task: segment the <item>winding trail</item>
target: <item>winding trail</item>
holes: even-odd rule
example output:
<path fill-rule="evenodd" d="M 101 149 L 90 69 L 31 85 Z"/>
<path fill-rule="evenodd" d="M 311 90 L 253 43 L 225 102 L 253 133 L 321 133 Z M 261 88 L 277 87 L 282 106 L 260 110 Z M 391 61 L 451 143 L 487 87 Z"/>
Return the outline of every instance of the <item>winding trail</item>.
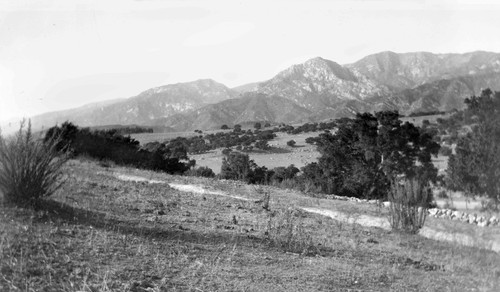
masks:
<path fill-rule="evenodd" d="M 500 242 L 473 237 L 469 235 L 461 233 L 453 233 L 436 230 L 429 227 L 425 226 L 419 231 L 419 235 L 434 240 L 456 243 L 466 246 L 488 249 L 500 254 Z M 386 230 L 391 230 L 390 224 L 387 218 L 373 216 L 361 214 L 353 215 L 327 209 L 304 207 L 298 207 L 298 208 L 310 213 L 320 214 L 341 222 L 352 224 L 357 224 L 368 227 L 377 227 Z M 240 196 L 230 195 L 222 191 L 214 191 L 208 190 L 200 186 L 188 184 L 179 184 L 156 180 L 151 180 L 143 177 L 120 174 L 115 174 L 116 178 L 126 181 L 147 182 L 153 184 L 159 183 L 168 185 L 172 188 L 184 192 L 188 192 L 200 194 L 223 196 L 246 201 L 256 201 Z"/>

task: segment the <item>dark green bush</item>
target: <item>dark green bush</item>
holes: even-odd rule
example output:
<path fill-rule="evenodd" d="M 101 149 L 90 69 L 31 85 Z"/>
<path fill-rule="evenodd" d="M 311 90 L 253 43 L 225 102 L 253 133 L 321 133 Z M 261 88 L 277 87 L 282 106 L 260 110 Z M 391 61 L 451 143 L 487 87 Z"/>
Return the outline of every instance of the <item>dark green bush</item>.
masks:
<path fill-rule="evenodd" d="M 211 168 L 202 166 L 197 168 L 191 169 L 185 172 L 185 175 L 190 176 L 202 177 L 206 177 L 210 178 L 215 177 L 215 174 Z"/>
<path fill-rule="evenodd" d="M 440 150 L 439 151 L 440 154 L 444 156 L 450 156 L 452 153 L 452 149 L 450 147 L 446 146 L 441 146 Z"/>
<path fill-rule="evenodd" d="M 114 130 L 91 131 L 90 129 L 86 128 L 81 129 L 71 123 L 65 122 L 59 127 L 50 128 L 45 135 L 46 142 L 54 137 L 61 137 L 61 141 L 58 142 L 56 149 L 68 149 L 75 155 L 86 155 L 93 158 L 101 160 L 106 160 L 121 165 L 131 166 L 159 171 L 163 171 L 173 174 L 181 174 L 193 166 L 193 161 L 188 161 L 187 150 L 184 140 L 180 138 L 172 140 L 167 144 L 157 142 L 145 144 L 142 148 L 138 142 L 129 136 L 123 136 L 119 134 Z"/>

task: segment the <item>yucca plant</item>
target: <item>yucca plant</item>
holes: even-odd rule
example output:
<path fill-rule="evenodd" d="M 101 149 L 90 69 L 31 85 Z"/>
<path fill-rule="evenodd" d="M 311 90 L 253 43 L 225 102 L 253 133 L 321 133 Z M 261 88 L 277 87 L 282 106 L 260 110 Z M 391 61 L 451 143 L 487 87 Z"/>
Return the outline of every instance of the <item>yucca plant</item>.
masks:
<path fill-rule="evenodd" d="M 8 137 L 3 137 L 0 132 L 0 192 L 2 192 L 6 201 L 18 205 L 35 207 L 39 207 L 42 198 L 50 196 L 62 185 L 61 176 L 61 170 L 63 165 L 68 159 L 67 153 L 57 151 L 56 147 L 59 141 L 59 137 L 54 137 L 44 142 L 42 137 L 38 138 L 33 135 L 30 121 L 26 127 L 25 121 L 22 121 L 18 132 L 14 136 Z"/>
<path fill-rule="evenodd" d="M 393 229 L 399 230 L 410 233 L 417 233 L 420 228 L 424 225 L 427 213 L 428 203 L 431 195 L 429 183 L 414 178 L 412 179 L 393 180 L 388 198 L 391 203 L 390 206 L 390 222 Z"/>

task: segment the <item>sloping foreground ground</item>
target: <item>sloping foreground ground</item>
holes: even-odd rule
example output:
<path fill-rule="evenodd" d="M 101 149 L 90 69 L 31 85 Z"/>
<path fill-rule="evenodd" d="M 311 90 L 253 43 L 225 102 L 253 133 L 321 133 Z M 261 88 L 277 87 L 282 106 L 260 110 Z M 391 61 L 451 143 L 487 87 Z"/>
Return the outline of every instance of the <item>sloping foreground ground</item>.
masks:
<path fill-rule="evenodd" d="M 496 291 L 500 284 L 500 255 L 492 251 L 431 240 L 418 236 L 405 235 L 378 228 L 345 223 L 320 215 L 297 210 L 296 206 L 310 207 L 341 211 L 347 214 L 362 214 L 376 216 L 384 212 L 371 205 L 311 198 L 291 191 L 250 186 L 235 182 L 181 177 L 124 168 L 102 168 L 92 163 L 71 161 L 66 170 L 67 182 L 47 205 L 46 210 L 36 212 L 4 206 L 0 208 L 0 291 L 296 291 Z M 201 186 L 210 192 L 203 193 L 177 190 L 166 184 L 118 179 L 118 175 L 134 176 L 171 184 Z M 271 195 L 269 209 L 262 201 L 266 192 Z M 220 195 L 216 192 L 245 198 L 249 201 Z"/>
<path fill-rule="evenodd" d="M 419 234 L 427 238 L 455 243 L 462 245 L 492 250 L 500 254 L 500 227 L 495 227 L 491 226 L 487 228 L 468 225 L 464 223 L 445 220 L 438 220 L 430 218 L 426 221 L 426 225 L 420 230 Z M 296 209 L 329 217 L 337 221 L 369 227 L 376 227 L 391 231 L 391 226 L 388 217 L 387 211 L 380 208 L 376 209 L 378 216 L 366 214 L 369 213 L 373 214 L 373 209 L 365 205 L 357 206 L 352 203 L 344 203 L 336 201 L 332 207 L 331 201 L 318 200 L 315 205 L 331 205 L 326 209 L 323 207 L 311 207 L 309 202 L 301 202 L 309 207 L 301 205 L 293 205 Z M 122 180 L 155 183 L 164 183 L 177 190 L 194 193 L 224 196 L 246 201 L 257 201 L 257 200 L 229 194 L 222 191 L 207 190 L 204 186 L 188 184 L 168 183 L 166 181 L 152 180 L 142 177 L 121 174 L 117 174 L 116 177 Z M 272 189 L 266 191 L 275 193 L 280 190 Z M 288 197 L 292 197 L 289 192 Z M 338 208 L 340 204 L 343 208 Z"/>

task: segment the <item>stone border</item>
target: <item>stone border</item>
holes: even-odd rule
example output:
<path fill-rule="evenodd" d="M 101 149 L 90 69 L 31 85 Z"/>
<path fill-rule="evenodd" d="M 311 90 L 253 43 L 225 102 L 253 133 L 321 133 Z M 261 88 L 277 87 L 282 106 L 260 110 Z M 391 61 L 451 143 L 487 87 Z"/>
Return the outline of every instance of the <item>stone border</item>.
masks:
<path fill-rule="evenodd" d="M 432 217 L 437 218 L 459 221 L 470 224 L 474 224 L 480 227 L 493 226 L 500 226 L 500 219 L 495 216 L 488 218 L 474 214 L 470 214 L 465 212 L 456 211 L 449 209 L 432 208 L 428 210 L 428 215 Z M 173 188 L 182 191 L 186 191 L 198 193 L 203 193 L 227 196 L 243 200 L 251 200 L 249 199 L 237 196 L 233 196 L 220 192 L 208 191 L 199 186 L 175 184 L 168 184 Z M 376 204 L 387 208 L 390 207 L 391 202 L 387 201 L 383 202 L 376 200 L 359 199 L 359 198 L 334 195 L 326 195 L 326 199 L 358 202 L 361 203 Z M 137 176 L 116 173 L 115 177 L 121 180 L 155 183 L 166 183 L 166 182 L 155 180 L 150 180 L 146 178 Z"/>
<path fill-rule="evenodd" d="M 428 215 L 431 217 L 452 220 L 463 222 L 463 223 L 474 224 L 480 227 L 493 226 L 500 226 L 500 219 L 495 216 L 488 217 L 480 216 L 474 213 L 472 214 L 460 211 L 456 211 L 449 209 L 432 208 L 428 210 Z M 334 195 L 326 195 L 326 199 L 333 199 L 338 200 L 359 202 L 373 204 L 379 204 L 387 208 L 390 207 L 391 202 L 387 201 L 383 202 L 379 202 L 378 200 L 371 200 L 361 199 L 353 197 L 345 197 Z"/>

